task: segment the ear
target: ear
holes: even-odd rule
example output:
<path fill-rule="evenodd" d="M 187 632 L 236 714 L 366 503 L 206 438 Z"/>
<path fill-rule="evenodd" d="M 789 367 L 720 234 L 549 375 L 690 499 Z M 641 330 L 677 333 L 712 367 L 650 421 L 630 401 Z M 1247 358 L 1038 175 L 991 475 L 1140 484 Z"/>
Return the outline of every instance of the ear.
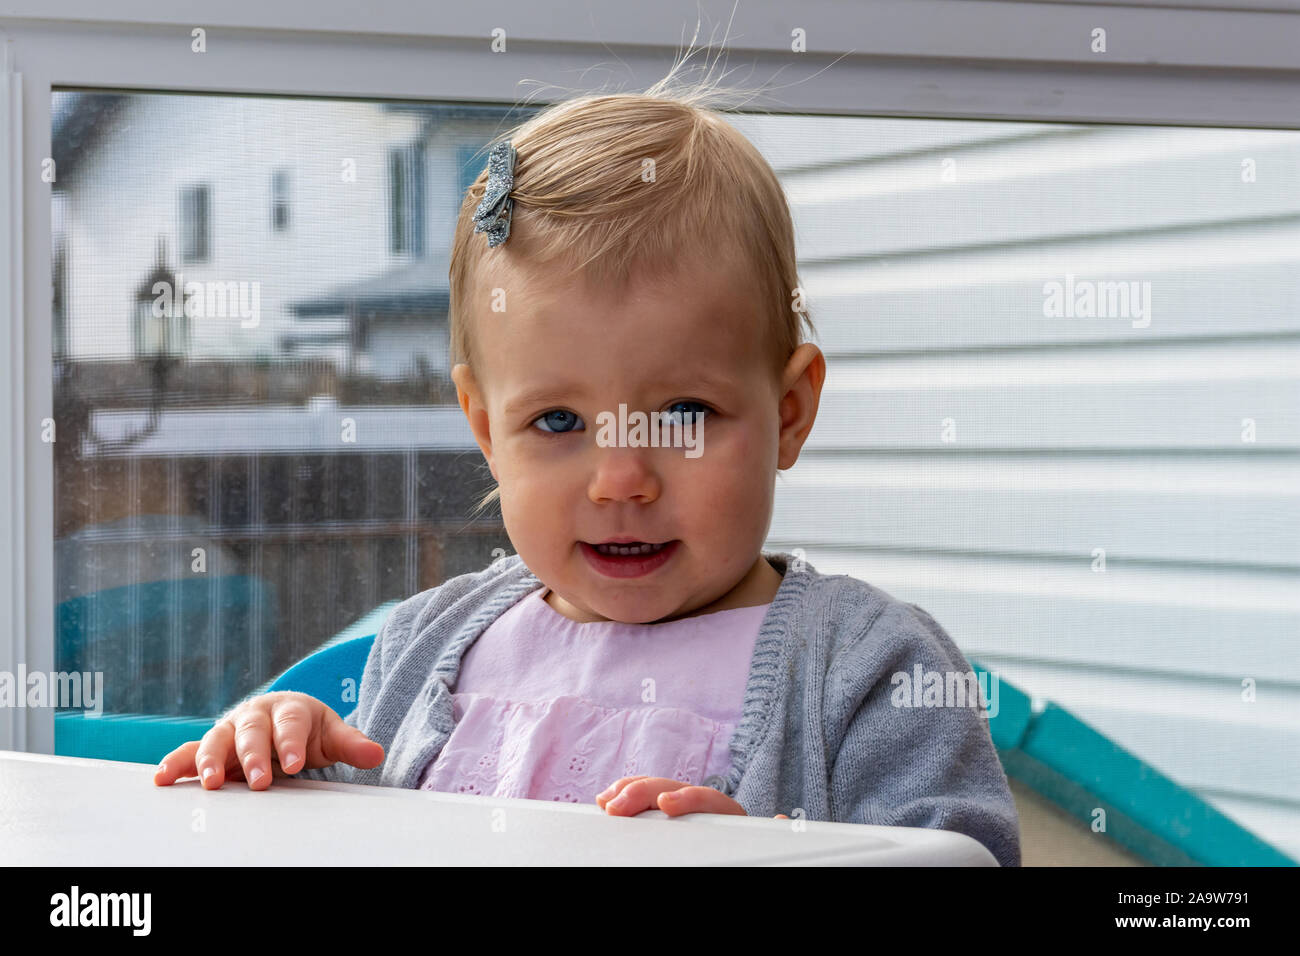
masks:
<path fill-rule="evenodd" d="M 488 412 L 483 397 L 483 392 L 469 365 L 461 363 L 454 366 L 451 374 L 457 390 L 458 401 L 465 415 L 475 439 L 483 454 L 494 479 L 499 481 L 494 465 Z"/>
<path fill-rule="evenodd" d="M 782 377 L 782 395 L 779 405 L 780 426 L 778 456 L 778 470 L 787 469 L 795 464 L 804 443 L 815 421 L 821 392 L 826 373 L 825 355 L 813 343 L 803 343 L 793 352 L 785 367 Z"/>

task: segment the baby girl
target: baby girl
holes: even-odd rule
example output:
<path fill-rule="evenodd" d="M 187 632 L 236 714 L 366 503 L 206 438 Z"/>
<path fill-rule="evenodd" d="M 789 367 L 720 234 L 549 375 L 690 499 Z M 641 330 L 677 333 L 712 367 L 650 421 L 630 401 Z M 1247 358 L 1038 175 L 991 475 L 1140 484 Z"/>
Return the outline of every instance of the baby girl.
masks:
<path fill-rule="evenodd" d="M 517 553 L 409 598 L 395 609 L 373 642 L 354 709 L 346 718 L 305 694 L 275 693 L 244 700 L 203 736 L 168 755 L 154 780 L 161 786 L 197 774 L 210 789 L 230 778 L 260 790 L 284 776 L 509 797 L 596 803 L 606 813 L 728 813 L 945 829 L 969 834 L 1006 866 L 1020 863 L 1017 812 L 980 706 L 897 707 L 891 676 L 921 669 L 965 675 L 971 667 L 940 625 L 923 611 L 851 576 L 824 574 L 788 553 L 765 552 L 777 471 L 793 467 L 814 424 L 827 367 L 802 304 L 790 211 L 777 176 L 751 142 L 702 102 L 707 90 L 670 91 L 665 80 L 646 93 L 584 96 L 546 108 L 498 142 L 459 211 L 450 262 L 450 346 L 459 401 L 494 480 L 506 531 Z M 661 440 L 650 443 L 643 429 L 597 427 L 629 409 L 662 422 Z"/>

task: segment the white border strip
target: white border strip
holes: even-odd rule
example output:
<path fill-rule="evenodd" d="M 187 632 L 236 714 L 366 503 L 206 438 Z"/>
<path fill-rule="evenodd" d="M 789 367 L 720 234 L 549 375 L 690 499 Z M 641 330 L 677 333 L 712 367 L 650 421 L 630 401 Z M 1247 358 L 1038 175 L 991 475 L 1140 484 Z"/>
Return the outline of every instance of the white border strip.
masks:
<path fill-rule="evenodd" d="M 509 42 L 675 48 L 688 42 L 698 19 L 702 38 L 726 36 L 729 50 L 791 53 L 791 30 L 803 28 L 809 52 L 835 55 L 851 51 L 863 56 L 1013 61 L 1063 64 L 1290 70 L 1300 69 L 1300 16 L 1285 10 L 1240 10 L 1066 2 L 1024 2 L 1020 0 L 743 0 L 620 0 L 616 3 L 591 4 L 589 0 L 550 0 L 546 3 L 453 4 L 449 3 L 360 4 L 347 0 L 228 0 L 216 5 L 207 0 L 113 0 L 3 0 L 0 15 L 16 19 L 115 24 L 122 26 L 167 25 L 186 29 L 282 31 L 470 40 L 487 44 L 495 28 L 505 29 Z M 1108 53 L 1099 56 L 1091 51 L 1091 32 L 1099 26 L 1108 32 Z"/>
<path fill-rule="evenodd" d="M 16 673 L 18 660 L 26 660 L 26 578 L 22 556 L 25 552 L 25 493 L 23 444 L 25 432 L 23 287 L 22 118 L 22 76 L 12 71 L 8 37 L 0 32 L 0 239 L 0 370 L 4 370 L 0 386 L 0 670 Z M 4 708 L 0 710 L 0 749 L 23 750 L 27 733 L 25 708 Z"/>

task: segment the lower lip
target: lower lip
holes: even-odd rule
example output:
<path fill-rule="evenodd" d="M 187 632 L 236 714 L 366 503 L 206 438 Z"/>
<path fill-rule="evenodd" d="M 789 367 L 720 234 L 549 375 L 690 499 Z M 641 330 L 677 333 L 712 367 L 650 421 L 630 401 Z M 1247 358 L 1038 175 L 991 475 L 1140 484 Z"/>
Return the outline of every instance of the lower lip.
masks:
<path fill-rule="evenodd" d="M 680 542 L 674 539 L 654 554 L 627 556 L 611 556 L 602 554 L 591 545 L 585 542 L 579 542 L 584 554 L 593 568 L 600 573 L 612 578 L 633 578 L 646 575 L 665 565 L 675 552 Z"/>

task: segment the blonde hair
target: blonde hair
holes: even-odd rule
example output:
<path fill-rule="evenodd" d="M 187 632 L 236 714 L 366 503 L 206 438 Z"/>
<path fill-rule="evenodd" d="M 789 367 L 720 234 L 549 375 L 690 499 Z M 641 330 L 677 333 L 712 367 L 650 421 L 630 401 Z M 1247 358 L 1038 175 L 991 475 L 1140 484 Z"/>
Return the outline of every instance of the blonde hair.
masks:
<path fill-rule="evenodd" d="M 495 137 L 482 152 L 507 139 L 517 150 L 510 238 L 500 247 L 488 248 L 485 235 L 473 233 L 473 216 L 486 188 L 486 168 L 471 184 L 461 206 L 451 250 L 449 320 L 451 363 L 474 365 L 473 284 L 484 264 L 503 252 L 517 252 L 529 266 L 568 266 L 604 288 L 620 290 L 633 278 L 666 275 L 685 262 L 728 260 L 749 269 L 754 278 L 774 373 L 779 374 L 807 331 L 816 334 L 798 287 L 793 225 L 784 191 L 774 171 L 754 145 L 713 107 L 740 90 L 725 90 L 709 79 L 684 83 L 679 76 L 682 58 L 665 78 L 643 93 L 588 93 L 551 105 L 514 129 Z M 500 496 L 496 486 L 477 504 L 476 514 Z"/>

